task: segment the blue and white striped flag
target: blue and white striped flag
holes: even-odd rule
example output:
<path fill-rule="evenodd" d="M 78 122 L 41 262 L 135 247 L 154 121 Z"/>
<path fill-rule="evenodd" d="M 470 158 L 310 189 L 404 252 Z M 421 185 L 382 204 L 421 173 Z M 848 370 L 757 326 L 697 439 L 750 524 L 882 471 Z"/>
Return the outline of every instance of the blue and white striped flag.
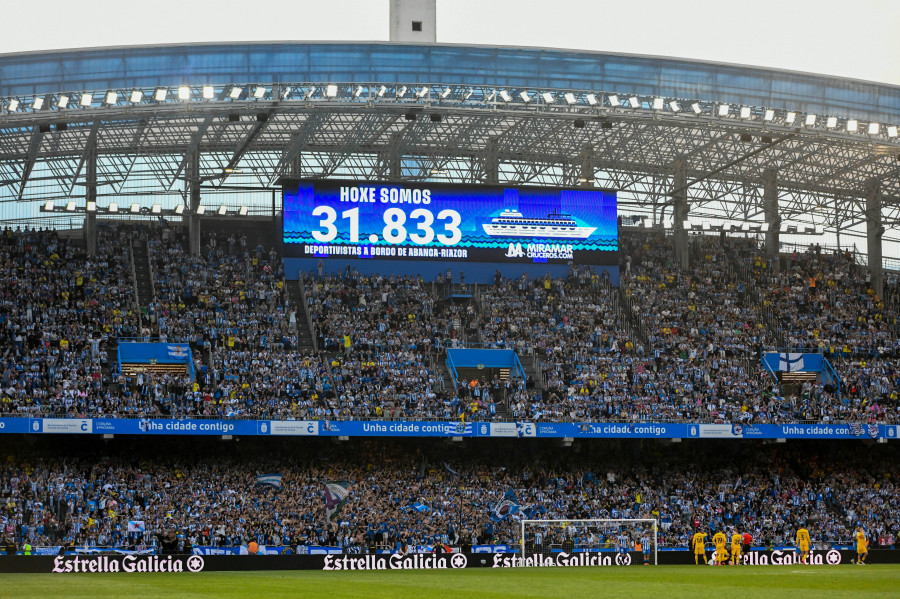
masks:
<path fill-rule="evenodd" d="M 267 485 L 271 486 L 280 487 L 282 483 L 282 473 L 270 473 L 268 474 L 260 475 L 256 477 L 256 485 Z"/>

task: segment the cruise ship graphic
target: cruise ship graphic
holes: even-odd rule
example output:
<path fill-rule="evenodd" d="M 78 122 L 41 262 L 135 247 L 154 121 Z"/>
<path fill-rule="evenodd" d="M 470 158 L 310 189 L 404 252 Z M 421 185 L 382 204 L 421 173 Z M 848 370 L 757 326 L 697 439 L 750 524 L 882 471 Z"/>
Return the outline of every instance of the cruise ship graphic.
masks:
<path fill-rule="evenodd" d="M 526 218 L 516 210 L 505 209 L 498 217 L 494 217 L 491 222 L 482 225 L 486 234 L 492 236 L 585 239 L 595 231 L 597 227 L 582 227 L 577 225 L 576 221 L 566 214 L 550 214 L 543 218 Z"/>

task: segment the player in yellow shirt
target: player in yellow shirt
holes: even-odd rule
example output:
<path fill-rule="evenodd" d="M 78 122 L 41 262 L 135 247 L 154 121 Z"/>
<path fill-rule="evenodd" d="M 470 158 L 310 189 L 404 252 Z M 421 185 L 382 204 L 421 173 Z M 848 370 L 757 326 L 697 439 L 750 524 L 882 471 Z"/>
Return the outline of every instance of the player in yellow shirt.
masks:
<path fill-rule="evenodd" d="M 735 529 L 731 537 L 731 565 L 740 565 L 741 561 L 742 539 L 742 535 Z"/>
<path fill-rule="evenodd" d="M 796 535 L 796 544 L 801 557 L 801 564 L 809 564 L 810 538 L 808 530 L 804 528 L 798 528 Z"/>
<path fill-rule="evenodd" d="M 699 557 L 702 556 L 705 565 L 707 563 L 707 559 L 705 551 L 705 539 L 707 534 L 698 530 L 693 537 L 691 543 L 694 550 L 695 564 L 699 565 Z"/>
<path fill-rule="evenodd" d="M 726 549 L 727 537 L 723 532 L 718 532 L 713 537 L 713 543 L 715 547 L 716 565 L 720 565 L 724 564 L 728 557 L 728 553 Z"/>
<path fill-rule="evenodd" d="M 868 549 L 868 542 L 866 534 L 861 526 L 856 528 L 856 534 L 855 534 L 857 545 L 856 549 L 858 556 L 856 561 L 857 565 L 864 565 L 867 557 Z"/>

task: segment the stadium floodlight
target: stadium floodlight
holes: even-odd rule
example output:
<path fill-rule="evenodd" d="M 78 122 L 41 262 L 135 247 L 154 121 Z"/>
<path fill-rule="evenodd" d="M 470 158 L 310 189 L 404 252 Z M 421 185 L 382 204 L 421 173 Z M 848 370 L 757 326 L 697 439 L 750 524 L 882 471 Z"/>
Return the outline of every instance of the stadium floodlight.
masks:
<path fill-rule="evenodd" d="M 793 112 L 787 112 L 785 116 L 785 122 L 789 124 L 793 124 L 796 120 L 797 113 Z"/>
<path fill-rule="evenodd" d="M 770 109 L 766 109 L 764 113 L 764 120 L 767 121 L 772 121 L 774 118 L 774 114 L 775 116 L 774 110 Z"/>
<path fill-rule="evenodd" d="M 176 215 L 181 215 L 185 212 L 185 208 L 184 204 L 179 204 L 175 207 L 174 211 Z"/>
<path fill-rule="evenodd" d="M 586 95 L 586 99 L 587 103 L 591 106 L 596 106 L 599 102 L 595 94 L 591 93 Z"/>
<path fill-rule="evenodd" d="M 44 98 L 42 97 L 35 97 L 33 101 L 32 108 L 32 109 L 36 111 L 39 110 L 43 107 L 44 102 Z"/>
<path fill-rule="evenodd" d="M 653 223 L 651 219 L 645 218 L 642 223 L 644 227 L 648 229 L 653 227 Z"/>
<path fill-rule="evenodd" d="M 238 211 L 240 216 L 247 216 L 250 209 L 246 206 L 241 206 Z"/>
<path fill-rule="evenodd" d="M 354 92 L 353 97 L 357 98 L 361 95 L 364 90 L 363 86 L 359 85 L 358 85 Z"/>
<path fill-rule="evenodd" d="M 168 88 L 158 88 L 155 90 L 154 97 L 155 101 L 160 102 L 165 102 L 168 92 Z"/>
<path fill-rule="evenodd" d="M 314 86 L 310 86 L 310 87 L 306 89 L 304 93 L 306 98 L 309 99 L 313 97 L 315 93 L 317 88 Z"/>
<path fill-rule="evenodd" d="M 807 114 L 805 120 L 805 125 L 809 127 L 814 126 L 816 123 L 817 118 L 815 114 Z"/>
<path fill-rule="evenodd" d="M 854 119 L 850 118 L 852 119 L 848 119 L 846 127 L 848 132 L 856 132 L 858 129 L 858 119 Z"/>
<path fill-rule="evenodd" d="M 408 88 L 406 86 L 402 86 L 398 89 L 396 94 L 398 98 L 402 98 L 404 97 L 406 93 Z"/>
<path fill-rule="evenodd" d="M 682 229 L 686 230 L 690 230 L 691 228 L 691 224 L 690 220 L 683 220 L 682 223 Z"/>
<path fill-rule="evenodd" d="M 185 101 L 190 100 L 191 90 L 189 86 L 179 86 L 177 92 L 177 96 L 179 100 Z"/>
<path fill-rule="evenodd" d="M 815 235 L 823 235 L 824 233 L 824 226 L 820 225 L 815 225 L 814 227 L 814 231 L 813 231 Z"/>
<path fill-rule="evenodd" d="M 702 221 L 701 226 L 703 231 L 709 231 L 711 228 L 711 223 L 708 221 Z"/>
<path fill-rule="evenodd" d="M 446 99 L 452 92 L 452 88 L 448 87 L 447 86 L 440 94 L 440 98 L 442 99 Z"/>
<path fill-rule="evenodd" d="M 505 90 L 500 90 L 499 94 L 501 98 L 504 102 L 509 103 L 512 99 L 508 92 Z"/>
<path fill-rule="evenodd" d="M 97 206 L 96 201 L 87 201 L 86 204 L 86 211 L 89 212 L 96 212 L 97 210 Z"/>
<path fill-rule="evenodd" d="M 65 108 L 68 104 L 69 100 L 69 96 L 65 95 L 60 95 L 57 104 L 58 108 Z"/>
<path fill-rule="evenodd" d="M 135 104 L 141 102 L 143 98 L 143 92 L 140 90 L 133 90 L 130 96 L 130 102 Z"/>
<path fill-rule="evenodd" d="M 742 106 L 740 110 L 740 118 L 745 120 L 750 119 L 752 115 L 751 108 L 748 106 Z"/>
<path fill-rule="evenodd" d="M 381 85 L 378 90 L 376 94 L 379 98 L 383 97 L 387 90 L 386 86 L 382 85 Z"/>
<path fill-rule="evenodd" d="M 45 203 L 44 207 L 44 211 L 52 212 L 55 208 L 55 202 L 51 200 L 49 200 Z"/>
<path fill-rule="evenodd" d="M 751 226 L 749 222 L 743 222 L 741 225 L 741 230 L 745 232 L 749 232 Z"/>
<path fill-rule="evenodd" d="M 527 91 L 523 91 L 521 92 L 520 92 L 519 96 L 524 103 L 530 103 L 532 99 L 530 95 L 529 95 Z"/>
<path fill-rule="evenodd" d="M 894 138 L 898 136 L 898 130 L 897 126 L 893 125 L 891 125 L 887 127 L 887 134 L 889 138 Z"/>
<path fill-rule="evenodd" d="M 263 86 L 257 86 L 254 91 L 254 94 L 253 94 L 256 99 L 260 99 L 264 97 L 266 92 L 266 88 Z"/>
<path fill-rule="evenodd" d="M 204 215 L 206 210 L 205 206 L 201 205 L 197 207 L 196 212 L 197 215 Z"/>
<path fill-rule="evenodd" d="M 66 211 L 70 212 L 74 212 L 76 209 L 76 202 L 74 201 L 69 201 L 66 205 Z"/>
<path fill-rule="evenodd" d="M 543 92 L 542 94 L 542 98 L 545 103 L 550 104 L 554 103 L 555 99 L 552 93 L 548 92 Z"/>
<path fill-rule="evenodd" d="M 130 207 L 130 212 L 134 214 L 136 214 L 140 212 L 140 205 L 137 203 L 132 203 Z"/>
<path fill-rule="evenodd" d="M 720 104 L 718 108 L 718 116 L 723 117 L 724 117 L 728 116 L 730 108 L 728 104 Z"/>
<path fill-rule="evenodd" d="M 635 96 L 631 96 L 628 100 L 630 107 L 635 109 L 640 107 L 640 103 L 639 99 Z"/>
<path fill-rule="evenodd" d="M 218 214 L 222 216 L 226 215 L 227 211 L 227 207 L 224 205 L 220 205 L 219 209 L 218 210 Z"/>
<path fill-rule="evenodd" d="M 670 110 L 673 112 L 680 112 L 681 108 L 681 107 L 678 101 L 675 100 L 671 100 L 669 104 Z"/>
<path fill-rule="evenodd" d="M 874 122 L 869 124 L 868 129 L 868 133 L 871 135 L 878 135 L 880 130 L 880 124 Z"/>
<path fill-rule="evenodd" d="M 617 96 L 618 95 L 609 95 L 608 99 L 610 106 L 615 107 L 619 106 L 620 102 Z"/>
<path fill-rule="evenodd" d="M 664 99 L 658 97 L 653 99 L 652 108 L 655 110 L 662 110 L 664 107 Z"/>
<path fill-rule="evenodd" d="M 108 206 L 107 211 L 110 213 L 118 213 L 119 209 L 119 205 L 115 202 L 111 202 Z"/>
<path fill-rule="evenodd" d="M 232 86 L 230 91 L 229 93 L 229 97 L 233 100 L 235 100 L 239 98 L 243 90 L 243 88 L 238 86 Z"/>
<path fill-rule="evenodd" d="M 702 109 L 701 105 L 697 102 L 694 102 L 691 106 L 692 110 L 696 115 L 700 115 L 702 113 Z"/>
<path fill-rule="evenodd" d="M 9 112 L 13 112 L 17 110 L 19 106 L 19 101 L 16 99 L 12 99 L 9 101 L 8 108 Z"/>
<path fill-rule="evenodd" d="M 495 99 L 496 93 L 496 91 L 492 91 L 487 97 L 486 100 L 487 102 L 491 102 Z"/>
<path fill-rule="evenodd" d="M 336 97 L 338 90 L 338 86 L 334 84 L 328 84 L 326 87 L 325 95 L 330 98 Z"/>
<path fill-rule="evenodd" d="M 93 98 L 92 94 L 88 93 L 84 93 L 81 97 L 80 103 L 82 107 L 83 106 L 87 107 L 91 105 L 93 100 Z"/>
<path fill-rule="evenodd" d="M 837 118 L 833 116 L 829 116 L 826 120 L 826 128 L 827 128 L 831 129 L 836 127 L 837 123 Z"/>
<path fill-rule="evenodd" d="M 118 93 L 114 91 L 108 91 L 105 98 L 105 103 L 108 105 L 115 105 L 118 100 Z"/>
<path fill-rule="evenodd" d="M 577 100 L 574 94 L 570 92 L 568 92 L 564 94 L 564 98 L 567 104 L 571 105 L 576 103 L 578 101 Z"/>
<path fill-rule="evenodd" d="M 153 204 L 151 207 L 151 213 L 154 214 L 160 214 L 161 212 L 161 205 L 159 204 Z"/>
<path fill-rule="evenodd" d="M 782 222 L 779 229 L 781 233 L 787 233 L 789 230 L 790 226 L 787 222 Z"/>
<path fill-rule="evenodd" d="M 207 100 L 213 99 L 215 94 L 213 86 L 209 85 L 204 85 L 202 88 L 202 97 Z"/>
<path fill-rule="evenodd" d="M 474 89 L 473 88 L 469 88 L 464 95 L 464 100 L 469 100 L 469 98 L 473 95 L 474 91 Z"/>
<path fill-rule="evenodd" d="M 427 86 L 423 86 L 423 87 L 419 89 L 416 93 L 417 98 L 422 98 L 428 94 L 430 88 Z"/>

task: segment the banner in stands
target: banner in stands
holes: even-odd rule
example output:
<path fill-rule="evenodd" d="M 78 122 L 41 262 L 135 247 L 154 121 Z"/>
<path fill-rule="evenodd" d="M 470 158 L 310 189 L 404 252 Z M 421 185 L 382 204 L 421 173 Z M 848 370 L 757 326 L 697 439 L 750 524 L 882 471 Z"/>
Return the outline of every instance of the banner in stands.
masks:
<path fill-rule="evenodd" d="M 454 553 L 399 554 L 251 555 L 179 555 L 175 556 L 129 555 L 0 556 L 0 573 L 134 573 L 145 572 L 187 574 L 205 571 L 241 571 L 322 570 L 326 571 L 488 568 L 607 566 L 611 567 L 640 566 L 644 564 L 639 553 L 620 554 L 613 552 L 592 553 L 576 552 L 555 552 L 549 555 L 528 556 L 524 561 L 517 553 Z M 769 551 L 752 551 L 744 556 L 744 564 L 762 566 L 800 566 L 799 554 L 792 550 Z M 854 551 L 829 549 L 811 551 L 811 563 L 817 566 L 850 566 L 851 560 L 857 556 Z M 660 551 L 656 557 L 660 565 L 694 565 L 692 552 L 684 551 Z M 900 564 L 900 550 L 874 549 L 869 552 L 868 564 Z"/>
<path fill-rule="evenodd" d="M 898 439 L 898 426 L 860 423 L 830 424 L 738 424 L 634 423 L 553 423 L 523 421 L 517 422 L 402 421 L 371 421 L 305 420 L 283 421 L 222 419 L 34 418 L 0 418 L 0 433 L 162 435 L 323 436 L 434 437 L 580 438 L 735 439 Z"/>

